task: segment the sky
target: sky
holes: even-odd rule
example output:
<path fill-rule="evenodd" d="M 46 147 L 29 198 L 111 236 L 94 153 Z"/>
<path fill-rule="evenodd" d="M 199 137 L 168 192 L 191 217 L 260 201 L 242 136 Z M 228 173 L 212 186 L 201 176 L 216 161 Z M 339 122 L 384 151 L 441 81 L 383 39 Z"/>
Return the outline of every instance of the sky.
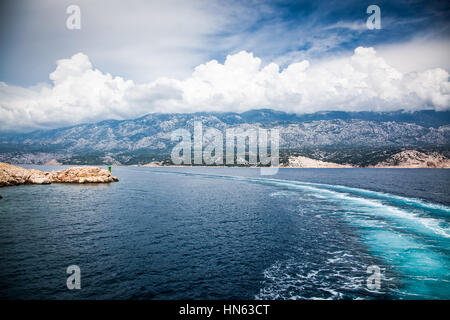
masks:
<path fill-rule="evenodd" d="M 364 111 L 418 110 L 423 109 L 446 110 L 450 109 L 450 5 L 443 1 L 260 1 L 207 0 L 161 1 L 50 0 L 34 1 L 17 0 L 0 2 L 0 131 L 24 131 L 53 128 L 108 119 L 129 119 L 153 112 L 193 112 L 204 111 L 243 112 L 251 109 L 266 108 L 302 114 L 328 110 Z M 81 29 L 67 29 L 67 6 L 79 5 L 81 13 Z M 375 3 L 381 10 L 381 29 L 368 29 L 366 22 L 370 15 L 365 10 Z"/>

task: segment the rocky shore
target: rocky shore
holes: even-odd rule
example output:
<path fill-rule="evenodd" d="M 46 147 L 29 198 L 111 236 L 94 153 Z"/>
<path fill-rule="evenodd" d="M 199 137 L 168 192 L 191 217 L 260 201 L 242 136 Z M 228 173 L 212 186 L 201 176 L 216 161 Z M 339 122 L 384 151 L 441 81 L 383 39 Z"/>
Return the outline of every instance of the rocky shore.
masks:
<path fill-rule="evenodd" d="M 416 150 L 406 150 L 393 155 L 384 161 L 379 163 L 372 167 L 377 168 L 450 168 L 450 160 L 441 154 L 435 152 L 427 154 Z"/>
<path fill-rule="evenodd" d="M 81 184 L 86 183 L 109 183 L 118 181 L 118 178 L 112 176 L 109 171 L 95 167 L 86 166 L 84 167 L 75 167 L 63 170 L 47 172 L 34 169 L 27 169 L 17 166 L 11 165 L 6 163 L 0 162 L 0 187 L 27 184 L 39 184 L 62 183 L 77 183 Z"/>
<path fill-rule="evenodd" d="M 281 166 L 281 167 L 290 168 L 350 168 L 353 166 L 346 164 L 341 164 L 330 162 L 323 161 L 310 158 L 302 156 L 290 156 L 287 164 Z"/>
<path fill-rule="evenodd" d="M 303 156 L 289 156 L 286 162 L 280 164 L 279 168 L 450 168 L 450 159 L 444 155 L 437 152 L 430 152 L 426 153 L 415 150 L 405 150 L 390 156 L 385 160 L 373 165 L 365 166 L 337 163 L 315 159 Z M 188 165 L 172 165 L 166 164 L 162 161 L 155 161 L 141 166 L 145 167 L 192 167 Z M 222 165 L 216 166 L 197 166 L 195 167 L 224 168 L 229 167 Z"/>
<path fill-rule="evenodd" d="M 425 153 L 415 150 L 405 150 L 391 156 L 384 161 L 377 163 L 376 165 L 368 166 L 368 168 L 450 168 L 450 160 L 443 155 L 436 152 L 429 153 Z M 288 158 L 288 163 L 280 167 L 297 168 L 356 168 L 360 166 L 352 166 L 348 164 L 341 164 L 313 159 L 301 156 L 292 156 Z"/>

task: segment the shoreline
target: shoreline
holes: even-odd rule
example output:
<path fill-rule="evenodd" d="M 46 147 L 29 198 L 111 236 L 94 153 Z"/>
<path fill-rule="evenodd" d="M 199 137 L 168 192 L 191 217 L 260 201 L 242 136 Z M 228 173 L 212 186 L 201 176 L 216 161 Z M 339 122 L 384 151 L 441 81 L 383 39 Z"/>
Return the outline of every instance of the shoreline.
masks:
<path fill-rule="evenodd" d="M 45 164 L 22 164 L 18 163 L 11 165 L 18 166 L 31 166 L 54 167 L 68 167 L 75 168 L 91 166 L 98 167 L 134 167 L 157 168 L 217 168 L 221 169 L 228 168 L 241 168 L 246 169 L 251 168 L 255 169 L 268 168 L 270 167 L 248 166 L 225 166 L 203 165 L 158 165 L 160 166 L 152 165 L 152 166 L 132 164 L 111 165 L 105 164 L 51 164 L 53 165 Z M 309 167 L 295 166 L 290 165 L 288 166 L 279 166 L 278 169 L 450 169 L 450 167 L 437 167 L 397 166 L 373 166 L 373 165 L 364 167 L 362 166 L 350 166 L 322 167 L 318 166 L 314 167 L 313 166 Z"/>
<path fill-rule="evenodd" d="M 316 159 L 301 155 L 291 155 L 286 158 L 283 158 L 283 162 L 277 165 L 278 168 L 382 168 L 386 169 L 409 168 L 450 168 L 450 159 L 444 155 L 436 152 L 430 153 L 425 153 L 413 149 L 409 149 L 391 155 L 383 160 L 376 163 L 369 164 L 367 160 L 361 160 L 359 164 L 340 163 Z M 271 167 L 258 164 L 251 164 L 247 163 L 241 164 L 224 164 L 225 160 L 219 164 L 181 164 L 172 164 L 170 159 L 154 160 L 148 163 L 126 164 L 114 163 L 116 164 L 95 164 L 99 166 L 117 167 L 122 166 L 145 167 L 154 167 L 195 168 L 193 167 L 202 168 L 267 168 Z M 55 158 L 53 160 L 43 164 L 49 166 L 53 165 L 70 166 L 74 166 L 73 164 L 61 164 Z M 75 166 L 83 166 L 76 163 Z M 31 165 L 29 164 L 20 164 L 23 165 Z"/>
<path fill-rule="evenodd" d="M 0 162 L 0 187 L 19 185 L 34 184 L 70 183 L 84 184 L 85 183 L 107 183 L 119 181 L 117 177 L 112 176 L 110 171 L 91 166 L 71 167 L 70 168 L 56 171 L 42 171 L 32 168 L 26 168 L 2 162 Z"/>

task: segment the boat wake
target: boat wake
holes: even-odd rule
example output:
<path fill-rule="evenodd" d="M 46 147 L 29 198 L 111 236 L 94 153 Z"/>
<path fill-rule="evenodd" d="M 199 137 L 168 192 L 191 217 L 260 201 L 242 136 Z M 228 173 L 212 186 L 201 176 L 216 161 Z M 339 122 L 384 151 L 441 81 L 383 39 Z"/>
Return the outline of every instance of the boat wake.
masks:
<path fill-rule="evenodd" d="M 369 190 L 338 185 L 332 185 L 291 180 L 196 173 L 160 171 L 150 171 L 156 174 L 173 174 L 200 177 L 210 179 L 221 179 L 260 184 L 275 187 L 277 191 L 270 193 L 271 197 L 295 198 L 308 196 L 315 198 L 315 204 L 325 208 L 328 216 L 337 216 L 356 228 L 362 241 L 368 248 L 371 254 L 380 259 L 401 276 L 398 287 L 388 289 L 398 298 L 407 298 L 446 299 L 450 294 L 450 207 L 439 204 L 429 203 L 420 199 L 411 198 Z M 313 266 L 314 272 L 310 272 L 312 266 L 305 266 L 303 262 L 292 258 L 285 261 L 277 261 L 264 272 L 265 279 L 261 292 L 255 296 L 259 299 L 299 299 L 303 298 L 338 299 L 347 297 L 342 293 L 356 286 L 363 287 L 367 276 L 353 269 L 362 268 L 352 261 L 353 252 L 340 252 L 335 258 L 331 258 L 328 266 Z M 332 275 L 333 269 L 339 259 L 345 259 L 349 270 Z M 342 280 L 340 286 L 331 286 L 326 282 L 327 277 L 319 276 L 329 272 L 328 279 L 338 278 Z M 303 291 L 311 292 L 312 287 L 319 289 L 317 297 L 301 295 Z"/>

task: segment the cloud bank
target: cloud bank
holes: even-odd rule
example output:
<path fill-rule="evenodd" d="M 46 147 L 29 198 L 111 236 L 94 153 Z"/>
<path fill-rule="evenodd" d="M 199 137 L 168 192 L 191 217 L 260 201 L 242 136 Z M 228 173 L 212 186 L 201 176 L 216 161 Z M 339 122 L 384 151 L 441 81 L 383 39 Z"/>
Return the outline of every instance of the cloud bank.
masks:
<path fill-rule="evenodd" d="M 314 65 L 306 60 L 293 63 L 282 69 L 275 63 L 263 65 L 261 59 L 246 51 L 227 56 L 223 64 L 213 60 L 196 67 L 190 76 L 185 79 L 159 78 L 152 82 L 141 84 L 105 73 L 94 68 L 87 55 L 78 52 L 69 59 L 58 60 L 56 69 L 50 74 L 51 85 L 39 85 L 28 88 L 12 86 L 0 81 L 0 131 L 22 131 L 42 128 L 46 129 L 81 123 L 112 119 L 128 119 L 154 112 L 164 113 L 210 111 L 227 112 L 241 112 L 258 108 L 270 108 L 287 112 L 306 113 L 328 110 L 361 111 L 417 110 L 422 109 L 447 110 L 450 106 L 450 92 L 449 73 L 444 69 L 436 68 L 418 72 L 402 73 L 391 66 L 371 48 L 357 47 L 352 56 Z"/>

